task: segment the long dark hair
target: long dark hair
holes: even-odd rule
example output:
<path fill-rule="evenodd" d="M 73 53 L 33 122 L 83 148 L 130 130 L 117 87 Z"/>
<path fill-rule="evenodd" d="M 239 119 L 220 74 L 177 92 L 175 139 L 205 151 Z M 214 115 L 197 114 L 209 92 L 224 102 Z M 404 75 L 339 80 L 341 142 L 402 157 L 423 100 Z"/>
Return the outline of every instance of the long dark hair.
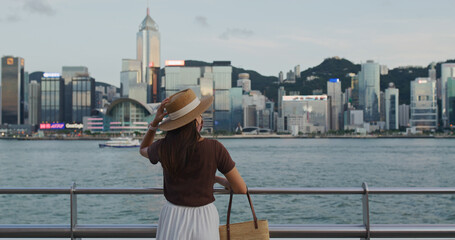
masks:
<path fill-rule="evenodd" d="M 198 141 L 200 139 L 200 135 L 196 127 L 196 120 L 193 121 L 179 128 L 167 132 L 159 150 L 159 156 L 161 164 L 164 170 L 172 177 L 176 176 L 189 164 L 189 159 L 194 152 Z"/>

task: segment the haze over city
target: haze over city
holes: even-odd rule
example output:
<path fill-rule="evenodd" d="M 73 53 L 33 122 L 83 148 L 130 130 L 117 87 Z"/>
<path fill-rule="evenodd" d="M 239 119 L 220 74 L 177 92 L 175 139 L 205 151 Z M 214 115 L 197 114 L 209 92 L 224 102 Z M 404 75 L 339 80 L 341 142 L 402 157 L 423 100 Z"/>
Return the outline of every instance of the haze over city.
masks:
<path fill-rule="evenodd" d="M 211 62 L 215 60 L 230 60 L 233 66 L 255 70 L 264 75 L 277 75 L 279 71 L 286 71 L 299 63 L 303 69 L 317 65 L 326 57 L 340 56 L 357 63 L 372 59 L 391 68 L 408 65 L 426 65 L 433 61 L 442 61 L 453 58 L 455 34 L 447 27 L 455 21 L 455 15 L 451 12 L 455 5 L 455 1 L 439 0 L 434 2 L 422 1 L 248 1 L 149 1 L 145 0 L 127 1 L 11 0 L 1 0 L 0 23 L 3 38 L 0 47 L 0 54 L 24 57 L 26 71 L 61 72 L 62 66 L 87 66 L 95 80 L 120 86 L 121 58 L 136 58 L 136 33 L 149 5 L 151 18 L 158 24 L 161 35 L 161 67 L 169 59 L 190 59 Z"/>

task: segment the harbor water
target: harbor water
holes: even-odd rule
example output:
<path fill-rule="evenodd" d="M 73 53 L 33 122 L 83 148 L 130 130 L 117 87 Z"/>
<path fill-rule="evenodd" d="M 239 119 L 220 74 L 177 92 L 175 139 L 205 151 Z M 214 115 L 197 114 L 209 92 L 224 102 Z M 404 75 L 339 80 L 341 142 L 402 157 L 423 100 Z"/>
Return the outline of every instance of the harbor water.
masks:
<path fill-rule="evenodd" d="M 228 150 L 249 187 L 271 187 L 284 188 L 307 187 L 360 187 L 364 181 L 371 187 L 455 187 L 455 139 L 220 139 Z M 81 188 L 139 188 L 162 187 L 162 168 L 158 165 L 153 165 L 146 159 L 140 156 L 137 148 L 127 149 L 98 148 L 99 141 L 26 141 L 0 140 L 0 187 L 44 187 L 69 188 L 73 181 Z M 259 219 L 268 219 L 271 224 L 362 224 L 361 195 L 251 195 Z M 370 215 L 372 224 L 419 224 L 434 224 L 455 223 L 455 195 L 372 195 L 370 199 Z M 142 224 L 157 223 L 160 209 L 166 199 L 161 195 L 79 195 L 78 200 L 78 224 Z M 0 195 L 0 224 L 70 224 L 70 206 L 69 195 Z M 234 221 L 246 221 L 252 218 L 245 196 L 237 195 L 234 199 L 232 216 Z M 215 195 L 221 223 L 225 223 L 228 195 Z"/>

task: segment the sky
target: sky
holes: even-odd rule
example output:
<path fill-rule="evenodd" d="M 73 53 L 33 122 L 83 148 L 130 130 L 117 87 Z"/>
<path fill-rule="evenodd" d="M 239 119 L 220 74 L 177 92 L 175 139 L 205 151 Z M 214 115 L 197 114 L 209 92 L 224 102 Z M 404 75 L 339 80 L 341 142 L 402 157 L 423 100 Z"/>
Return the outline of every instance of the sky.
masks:
<path fill-rule="evenodd" d="M 411 65 L 426 66 L 431 63 L 455 58 L 455 13 L 455 0 L 422 1 L 418 0 L 277 0 L 220 1 L 214 0 L 15 0 L 0 0 L 0 56 L 10 55 L 24 57 L 26 71 L 61 72 L 62 66 L 86 66 L 95 80 L 120 86 L 121 59 L 126 58 L 136 58 L 136 35 L 139 25 L 146 16 L 146 10 L 149 5 L 151 16 L 158 25 L 161 36 L 161 66 L 167 60 L 199 60 L 209 62 L 220 60 L 230 60 L 233 66 L 257 71 L 262 74 L 277 76 L 280 71 L 286 72 L 298 65 L 304 70 L 317 65 L 326 58 L 336 56 L 345 58 L 355 63 L 362 63 L 370 59 L 392 68 Z"/>

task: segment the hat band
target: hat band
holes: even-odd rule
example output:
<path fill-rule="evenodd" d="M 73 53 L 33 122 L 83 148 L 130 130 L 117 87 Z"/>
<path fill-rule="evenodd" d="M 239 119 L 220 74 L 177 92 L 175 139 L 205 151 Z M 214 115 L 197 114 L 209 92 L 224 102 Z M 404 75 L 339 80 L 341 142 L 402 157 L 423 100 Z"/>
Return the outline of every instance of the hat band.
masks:
<path fill-rule="evenodd" d="M 195 98 L 195 99 L 184 107 L 175 112 L 169 113 L 169 117 L 171 120 L 175 120 L 185 115 L 195 109 L 200 103 L 200 101 L 198 97 Z"/>

